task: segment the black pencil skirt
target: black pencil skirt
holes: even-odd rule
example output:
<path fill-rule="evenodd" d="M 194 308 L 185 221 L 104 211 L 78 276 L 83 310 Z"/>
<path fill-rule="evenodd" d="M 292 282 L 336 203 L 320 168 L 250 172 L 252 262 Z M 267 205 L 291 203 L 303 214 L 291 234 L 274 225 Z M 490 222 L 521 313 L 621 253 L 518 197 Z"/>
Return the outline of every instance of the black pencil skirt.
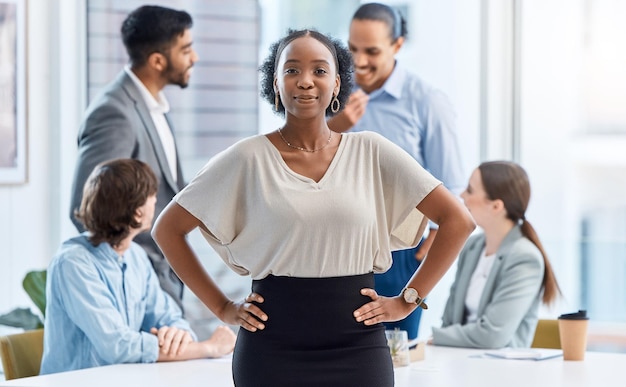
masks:
<path fill-rule="evenodd" d="M 356 322 L 352 312 L 371 299 L 360 294 L 362 287 L 374 288 L 373 273 L 355 276 L 324 278 L 301 278 L 270 276 L 264 279 L 252 281 L 252 290 L 264 297 L 264 303 L 258 305 L 269 317 L 264 330 L 252 332 L 240 328 L 233 356 L 232 370 L 235 387 L 279 387 L 283 386 L 314 387 L 354 386 L 365 387 L 392 387 L 394 383 L 393 367 L 382 324 L 369 326 Z"/>

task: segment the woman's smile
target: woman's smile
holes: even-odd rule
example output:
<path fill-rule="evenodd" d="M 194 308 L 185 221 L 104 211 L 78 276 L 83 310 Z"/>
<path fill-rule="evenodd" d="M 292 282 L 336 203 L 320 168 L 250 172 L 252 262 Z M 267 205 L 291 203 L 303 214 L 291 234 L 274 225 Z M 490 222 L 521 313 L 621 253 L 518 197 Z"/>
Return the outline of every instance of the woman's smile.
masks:
<path fill-rule="evenodd" d="M 312 95 L 296 95 L 298 96 L 294 96 L 294 100 L 298 102 L 298 103 L 307 104 L 316 103 L 319 98 L 319 97 Z"/>

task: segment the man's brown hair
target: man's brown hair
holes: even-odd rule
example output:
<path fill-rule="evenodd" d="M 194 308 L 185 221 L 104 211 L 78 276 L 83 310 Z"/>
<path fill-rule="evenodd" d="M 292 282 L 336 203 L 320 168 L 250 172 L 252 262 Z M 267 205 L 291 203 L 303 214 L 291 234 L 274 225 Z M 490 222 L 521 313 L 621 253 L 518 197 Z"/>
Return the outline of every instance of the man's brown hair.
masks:
<path fill-rule="evenodd" d="M 149 166 L 143 162 L 133 159 L 116 159 L 97 164 L 84 185 L 82 201 L 80 207 L 75 213 L 76 218 L 81 221 L 91 234 L 89 238 L 91 243 L 96 246 L 105 241 L 115 248 L 130 232 L 131 228 L 137 228 L 142 225 L 136 220 L 136 210 L 145 204 L 149 196 L 156 194 L 158 184 L 156 176 Z"/>

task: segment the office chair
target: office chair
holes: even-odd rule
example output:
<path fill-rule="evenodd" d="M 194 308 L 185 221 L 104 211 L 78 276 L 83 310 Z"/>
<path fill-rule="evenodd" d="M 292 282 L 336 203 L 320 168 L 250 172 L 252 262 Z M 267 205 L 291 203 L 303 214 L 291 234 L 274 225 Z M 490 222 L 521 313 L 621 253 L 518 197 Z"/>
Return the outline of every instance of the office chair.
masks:
<path fill-rule="evenodd" d="M 43 351 L 43 329 L 38 329 L 0 337 L 0 356 L 1 358 L 6 380 L 34 376 L 39 374 Z"/>
<path fill-rule="evenodd" d="M 561 349 L 561 346 L 559 332 L 558 320 L 554 319 L 553 320 L 547 319 L 540 319 L 538 321 L 533 341 L 530 348 L 546 348 Z"/>

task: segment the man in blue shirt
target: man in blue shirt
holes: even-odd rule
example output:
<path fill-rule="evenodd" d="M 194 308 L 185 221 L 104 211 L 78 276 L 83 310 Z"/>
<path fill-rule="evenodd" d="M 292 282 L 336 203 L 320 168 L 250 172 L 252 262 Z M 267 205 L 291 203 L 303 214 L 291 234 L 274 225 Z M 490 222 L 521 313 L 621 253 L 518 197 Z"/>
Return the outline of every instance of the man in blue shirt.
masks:
<path fill-rule="evenodd" d="M 354 60 L 355 78 L 358 88 L 351 96 L 343 111 L 328 121 L 328 125 L 335 131 L 341 132 L 351 129 L 355 131 L 365 130 L 378 132 L 405 150 L 455 194 L 461 194 L 466 180 L 463 170 L 455 123 L 455 113 L 447 98 L 442 92 L 427 85 L 421 79 L 407 71 L 395 61 L 395 56 L 402 46 L 407 33 L 405 21 L 398 11 L 384 4 L 368 3 L 361 6 L 354 14 L 350 27 L 348 44 Z M 423 240 L 417 248 L 393 252 L 393 266 L 385 273 L 376 275 L 376 291 L 385 296 L 394 296 L 400 293 L 429 250 L 437 230 L 437 225 L 431 222 L 428 237 Z M 411 315 L 398 323 L 385 323 L 388 329 L 399 328 L 407 331 L 410 339 L 417 337 L 422 308 L 417 308 Z"/>
<path fill-rule="evenodd" d="M 139 233 L 150 230 L 154 214 L 158 182 L 156 176 L 147 164 L 133 159 L 117 159 L 97 165 L 86 182 L 80 207 L 76 215 L 88 231 L 63 243 L 48 268 L 46 295 L 47 299 L 43 357 L 40 374 L 45 374 L 119 363 L 147 363 L 159 361 L 170 361 L 224 356 L 233 350 L 236 337 L 229 327 L 220 326 L 208 340 L 198 342 L 174 299 L 160 288 L 158 279 L 143 249 L 132 240 Z"/>

